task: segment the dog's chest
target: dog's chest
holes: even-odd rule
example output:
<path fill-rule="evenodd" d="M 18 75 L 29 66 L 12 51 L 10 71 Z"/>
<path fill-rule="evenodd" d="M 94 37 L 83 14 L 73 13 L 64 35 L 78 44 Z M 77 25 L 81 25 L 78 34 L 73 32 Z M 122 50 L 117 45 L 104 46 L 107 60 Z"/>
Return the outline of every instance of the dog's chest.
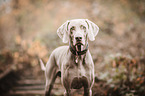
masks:
<path fill-rule="evenodd" d="M 87 72 L 87 70 L 86 65 L 81 64 L 83 63 L 80 63 L 76 64 L 71 64 L 73 65 L 69 67 L 68 70 L 69 71 L 67 77 L 68 79 L 68 76 L 71 76 L 71 88 L 74 89 L 80 89 L 81 88 L 88 83 L 88 81 L 87 77 L 89 77 L 86 72 Z"/>
<path fill-rule="evenodd" d="M 74 64 L 69 64 L 68 68 L 65 69 L 68 69 L 69 73 L 74 75 L 72 76 L 74 77 L 81 77 L 86 75 L 87 69 L 88 68 L 87 65 L 85 65 L 81 63 L 75 64 L 77 63 L 72 63 Z M 79 78 L 79 80 L 80 80 L 80 79 Z"/>

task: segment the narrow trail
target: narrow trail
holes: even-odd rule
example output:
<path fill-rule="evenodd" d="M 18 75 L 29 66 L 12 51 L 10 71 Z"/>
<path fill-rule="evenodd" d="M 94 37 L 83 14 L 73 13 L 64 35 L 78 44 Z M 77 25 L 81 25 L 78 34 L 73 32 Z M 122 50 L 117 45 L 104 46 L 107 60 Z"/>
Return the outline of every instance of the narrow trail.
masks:
<path fill-rule="evenodd" d="M 11 89 L 9 94 L 12 96 L 37 96 L 35 95 L 40 96 L 44 95 L 44 84 L 45 86 L 44 81 L 45 80 L 35 79 L 35 77 L 22 77 L 24 78 L 19 78 L 21 79 L 17 81 L 17 85 L 16 86 L 12 88 L 12 91 Z"/>
<path fill-rule="evenodd" d="M 44 89 L 45 85 L 45 80 L 37 79 L 34 77 L 21 77 L 23 78 L 19 78 L 21 79 L 17 81 L 17 86 L 13 87 L 9 92 L 10 96 L 44 96 L 45 90 L 44 92 L 45 88 Z M 52 96 L 63 96 L 64 90 L 63 86 L 61 85 L 60 78 L 57 78 L 53 88 L 52 91 Z M 82 96 L 83 88 L 82 89 L 76 90 L 72 90 L 72 96 Z"/>
<path fill-rule="evenodd" d="M 22 73 L 24 73 L 18 78 L 20 79 L 16 80 L 16 85 L 12 87 L 13 88 L 9 91 L 9 95 L 12 96 L 44 96 L 45 90 L 45 77 L 42 76 L 45 74 L 40 74 L 43 75 L 39 77 L 34 75 L 32 71 L 32 70 L 36 70 L 32 68 L 28 68 L 27 71 L 28 72 L 24 72 L 27 70 L 24 71 L 23 69 Z M 52 96 L 63 96 L 64 89 L 62 85 L 61 86 L 60 78 L 58 77 L 55 82 L 52 92 L 53 93 Z M 27 74 L 28 73 L 30 74 Z"/>

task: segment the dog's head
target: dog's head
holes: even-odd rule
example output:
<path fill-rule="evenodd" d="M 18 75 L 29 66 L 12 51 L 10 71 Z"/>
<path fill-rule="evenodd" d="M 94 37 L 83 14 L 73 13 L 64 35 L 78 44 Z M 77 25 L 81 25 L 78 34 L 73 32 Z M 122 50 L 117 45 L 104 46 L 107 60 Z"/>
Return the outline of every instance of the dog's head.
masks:
<path fill-rule="evenodd" d="M 93 41 L 95 40 L 95 36 L 98 34 L 99 28 L 98 26 L 89 20 L 87 19 L 76 19 L 72 20 L 69 20 L 64 23 L 64 24 L 59 27 L 57 31 L 58 35 L 63 41 L 65 43 L 67 43 L 69 41 L 72 47 L 73 46 L 81 46 L 80 52 L 82 48 L 83 49 L 84 46 L 87 45 L 88 39 L 89 37 L 89 40 Z"/>

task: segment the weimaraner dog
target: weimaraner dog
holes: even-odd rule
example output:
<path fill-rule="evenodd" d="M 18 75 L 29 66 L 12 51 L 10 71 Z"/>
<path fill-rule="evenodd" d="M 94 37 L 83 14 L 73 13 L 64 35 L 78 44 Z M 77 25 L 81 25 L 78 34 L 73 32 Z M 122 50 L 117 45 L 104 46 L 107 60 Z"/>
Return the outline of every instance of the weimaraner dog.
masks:
<path fill-rule="evenodd" d="M 40 61 L 42 70 L 46 71 L 45 72 L 46 81 L 45 96 L 50 96 L 50 93 L 56 78 L 59 75 L 61 77 L 61 81 L 65 89 L 64 96 L 71 96 L 71 90 L 74 89 L 79 89 L 83 87 L 84 89 L 84 96 L 92 96 L 92 91 L 91 89 L 93 85 L 94 81 L 94 65 L 91 54 L 90 53 L 88 47 L 88 38 L 90 41 L 94 41 L 95 40 L 95 36 L 98 34 L 99 28 L 97 25 L 87 19 L 72 19 L 74 20 L 69 20 L 67 21 L 62 25 L 58 28 L 57 33 L 58 35 L 62 40 L 65 43 L 69 42 L 69 46 L 62 46 L 55 49 L 50 56 L 50 57 L 45 67 L 41 59 Z"/>

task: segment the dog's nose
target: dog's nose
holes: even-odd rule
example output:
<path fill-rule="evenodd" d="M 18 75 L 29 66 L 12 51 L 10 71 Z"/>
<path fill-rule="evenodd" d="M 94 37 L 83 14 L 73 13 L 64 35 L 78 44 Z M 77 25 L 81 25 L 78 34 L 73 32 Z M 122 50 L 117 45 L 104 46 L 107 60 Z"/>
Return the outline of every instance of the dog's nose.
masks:
<path fill-rule="evenodd" d="M 81 41 L 82 39 L 82 37 L 75 37 L 76 41 Z"/>

